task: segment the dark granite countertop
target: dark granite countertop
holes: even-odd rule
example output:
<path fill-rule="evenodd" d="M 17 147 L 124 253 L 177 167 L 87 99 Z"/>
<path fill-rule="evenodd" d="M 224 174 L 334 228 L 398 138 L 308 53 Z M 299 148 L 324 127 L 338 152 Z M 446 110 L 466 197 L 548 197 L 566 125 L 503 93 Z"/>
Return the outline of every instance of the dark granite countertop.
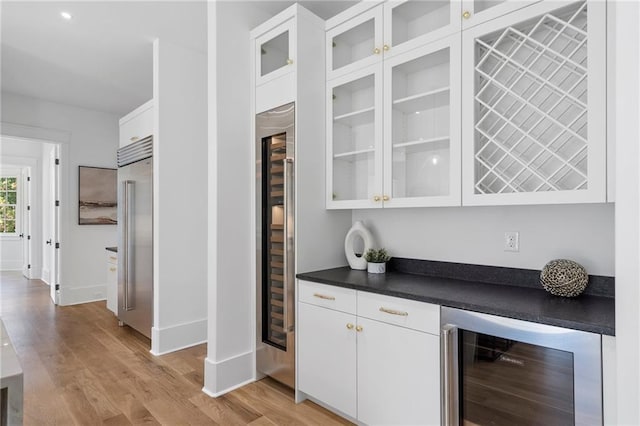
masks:
<path fill-rule="evenodd" d="M 607 335 L 615 335 L 615 298 L 584 293 L 576 298 L 566 298 L 554 296 L 539 288 L 499 283 L 495 284 L 465 279 L 422 275 L 395 271 L 391 271 L 384 274 L 370 274 L 365 271 L 353 270 L 348 267 L 337 268 L 298 274 L 299 279 L 431 303 L 451 307 L 523 320 Z M 510 268 L 495 268 L 499 270 L 507 270 Z M 512 271 L 528 271 L 515 269 Z M 479 266 L 486 269 L 491 267 Z"/>
<path fill-rule="evenodd" d="M 116 247 L 106 247 L 106 250 L 109 251 L 117 253 L 118 252 L 118 248 Z"/>

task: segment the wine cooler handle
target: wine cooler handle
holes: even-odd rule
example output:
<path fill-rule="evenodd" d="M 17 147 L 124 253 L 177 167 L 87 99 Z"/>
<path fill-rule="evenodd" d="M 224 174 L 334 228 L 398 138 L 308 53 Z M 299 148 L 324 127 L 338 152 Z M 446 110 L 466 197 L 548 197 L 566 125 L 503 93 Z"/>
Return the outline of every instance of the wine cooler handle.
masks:
<path fill-rule="evenodd" d="M 443 366 L 441 375 L 442 397 L 442 409 L 441 426 L 459 426 L 459 406 L 458 365 L 459 361 L 458 352 L 458 334 L 456 325 L 446 324 L 441 327 L 441 361 Z"/>
<path fill-rule="evenodd" d="M 293 223 L 294 219 L 294 190 L 293 167 L 294 163 L 292 158 L 286 158 L 283 160 L 284 168 L 284 240 L 284 254 L 283 303 L 284 303 L 283 314 L 283 324 L 285 332 L 293 331 L 294 311 L 294 290 L 295 286 L 294 267 L 294 257 L 293 236 L 290 227 Z"/>

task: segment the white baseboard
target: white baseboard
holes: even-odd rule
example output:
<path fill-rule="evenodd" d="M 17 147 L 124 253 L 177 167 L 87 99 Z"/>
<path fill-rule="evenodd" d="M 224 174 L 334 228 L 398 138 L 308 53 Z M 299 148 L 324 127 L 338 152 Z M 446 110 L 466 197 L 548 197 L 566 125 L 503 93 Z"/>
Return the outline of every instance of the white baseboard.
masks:
<path fill-rule="evenodd" d="M 150 352 L 154 355 L 163 355 L 172 352 L 190 347 L 207 342 L 207 318 L 200 320 L 163 328 L 152 327 L 152 347 Z"/>
<path fill-rule="evenodd" d="M 37 269 L 33 271 L 33 276 L 30 278 L 33 278 L 35 280 L 39 280 L 43 281 L 48 284 L 50 283 L 48 281 L 44 281 L 44 269 L 40 268 L 37 268 Z"/>
<path fill-rule="evenodd" d="M 105 284 L 86 287 L 67 288 L 63 285 L 60 286 L 60 295 L 59 304 L 63 306 L 85 303 L 97 301 L 106 299 L 106 284 Z"/>
<path fill-rule="evenodd" d="M 240 387 L 255 381 L 255 358 L 253 350 L 221 361 L 215 361 L 208 357 L 205 360 L 205 380 L 203 392 L 212 397 L 218 397 Z"/>
<path fill-rule="evenodd" d="M 50 285 L 50 270 L 45 268 L 42 268 L 40 275 L 40 279 L 43 281 L 48 285 Z"/>

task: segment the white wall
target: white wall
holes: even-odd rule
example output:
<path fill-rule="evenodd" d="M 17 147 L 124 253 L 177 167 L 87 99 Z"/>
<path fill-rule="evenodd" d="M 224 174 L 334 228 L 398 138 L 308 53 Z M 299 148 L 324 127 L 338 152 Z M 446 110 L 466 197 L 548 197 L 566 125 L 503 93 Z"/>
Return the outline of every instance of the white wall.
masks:
<path fill-rule="evenodd" d="M 207 89 L 207 63 L 205 54 L 178 46 L 161 40 L 155 40 L 154 45 L 154 80 L 153 89 L 155 122 L 154 137 L 154 316 L 152 332 L 152 354 L 162 354 L 206 341 L 207 311 Z"/>
<path fill-rule="evenodd" d="M 118 117 L 112 114 L 89 110 L 9 93 L 2 93 L 1 104 L 3 132 L 10 131 L 12 136 L 28 136 L 42 130 L 61 135 L 67 141 L 57 140 L 55 142 L 66 142 L 67 158 L 62 157 L 63 177 L 61 216 L 61 248 L 60 303 L 66 305 L 104 299 L 106 294 L 106 274 L 104 250 L 106 246 L 113 246 L 117 244 L 116 226 L 110 225 L 78 226 L 78 165 L 116 168 L 116 152 L 118 144 Z"/>
<path fill-rule="evenodd" d="M 205 364 L 205 393 L 218 395 L 241 383 L 252 380 L 255 370 L 253 351 L 255 328 L 253 321 L 252 291 L 255 280 L 251 273 L 250 263 L 255 261 L 255 253 L 251 253 L 251 242 L 254 237 L 248 230 L 255 213 L 251 209 L 253 164 L 247 164 L 252 146 L 250 139 L 253 118 L 250 114 L 251 106 L 250 88 L 248 82 L 252 81 L 250 60 L 253 50 L 249 43 L 249 30 L 273 16 L 264 12 L 256 2 L 210 2 L 208 14 L 209 24 L 209 189 L 209 264 L 208 277 L 209 295 L 208 352 Z"/>
<path fill-rule="evenodd" d="M 485 207 L 466 207 L 405 209 L 353 210 L 353 220 L 362 220 L 375 236 L 379 246 L 388 248 L 390 255 L 400 257 L 532 269 L 541 269 L 550 259 L 569 258 L 583 265 L 590 274 L 614 276 L 614 206 L 610 204 L 578 205 L 553 205 Z M 519 231 L 520 252 L 504 252 L 503 245 L 505 231 Z"/>

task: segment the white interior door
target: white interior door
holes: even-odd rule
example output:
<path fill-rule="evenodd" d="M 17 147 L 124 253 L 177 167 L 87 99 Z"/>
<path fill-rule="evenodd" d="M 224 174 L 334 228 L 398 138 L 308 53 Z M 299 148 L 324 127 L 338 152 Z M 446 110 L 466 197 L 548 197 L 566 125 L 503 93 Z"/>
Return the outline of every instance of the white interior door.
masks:
<path fill-rule="evenodd" d="M 19 202 L 21 206 L 22 214 L 22 222 L 19 236 L 22 239 L 23 263 L 22 271 L 25 278 L 30 279 L 32 278 L 32 272 L 31 268 L 32 262 L 32 241 L 31 237 L 32 233 L 31 208 L 32 203 L 31 178 L 31 170 L 28 166 L 21 169 L 21 181 L 22 189 L 19 193 L 20 198 Z"/>

